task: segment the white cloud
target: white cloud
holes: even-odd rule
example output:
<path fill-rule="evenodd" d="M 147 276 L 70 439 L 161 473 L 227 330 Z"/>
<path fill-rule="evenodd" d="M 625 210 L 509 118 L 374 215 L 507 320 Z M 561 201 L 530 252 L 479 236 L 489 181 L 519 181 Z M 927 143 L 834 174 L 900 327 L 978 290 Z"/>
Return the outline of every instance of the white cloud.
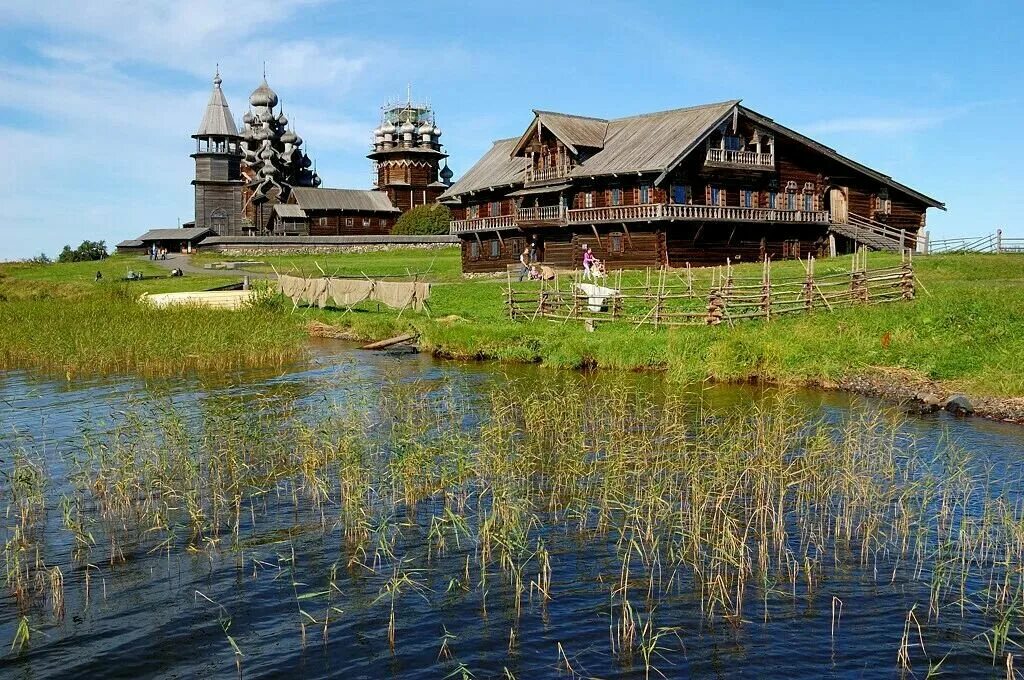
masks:
<path fill-rule="evenodd" d="M 29 60 L 0 59 L 0 86 L 11 114 L 0 113 L 0 148 L 6 157 L 19 159 L 19 170 L 7 185 L 12 191 L 5 204 L 8 220 L 0 258 L 23 257 L 88 238 L 104 238 L 111 244 L 154 226 L 172 226 L 178 218 L 191 219 L 191 133 L 199 122 L 208 97 L 214 63 L 219 60 L 226 93 L 236 118 L 246 110 L 248 92 L 258 84 L 263 61 L 267 61 L 268 77 L 330 184 L 340 185 L 331 172 L 325 173 L 325 156 L 351 157 L 362 160 L 375 121 L 347 119 L 342 105 L 345 95 L 366 76 L 368 50 L 343 38 L 289 39 L 286 28 L 296 13 L 319 3 L 315 0 L 251 0 L 243 5 L 186 0 L 171 3 L 55 0 L 43 3 L 23 3 L 6 11 L 7 26 L 25 37 L 23 45 L 34 53 Z"/>
<path fill-rule="evenodd" d="M 975 102 L 947 109 L 918 112 L 902 115 L 860 116 L 840 117 L 813 122 L 800 128 L 809 134 L 850 133 L 885 135 L 893 135 L 919 132 L 938 127 L 970 113 L 986 104 Z"/>

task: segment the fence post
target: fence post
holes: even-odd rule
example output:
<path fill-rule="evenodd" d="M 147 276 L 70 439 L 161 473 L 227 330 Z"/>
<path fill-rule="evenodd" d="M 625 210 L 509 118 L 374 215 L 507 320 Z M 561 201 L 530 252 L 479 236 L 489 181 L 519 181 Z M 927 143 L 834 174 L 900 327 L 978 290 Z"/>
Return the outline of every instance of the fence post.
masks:
<path fill-rule="evenodd" d="M 712 288 L 709 290 L 708 299 L 706 321 L 706 325 L 716 325 L 720 324 L 723 316 L 723 308 L 724 302 L 718 288 Z"/>
<path fill-rule="evenodd" d="M 900 250 L 902 254 L 905 249 L 905 235 L 906 237 L 905 229 L 900 229 Z"/>
<path fill-rule="evenodd" d="M 915 297 L 915 289 L 913 269 L 912 259 L 909 258 L 901 264 L 901 287 L 903 300 L 913 300 Z"/>
<path fill-rule="evenodd" d="M 507 301 L 509 308 L 510 320 L 515 320 L 516 316 L 516 312 L 513 297 L 511 277 L 511 272 L 507 270 Z"/>
<path fill-rule="evenodd" d="M 997 228 L 996 235 L 996 253 L 998 254 L 1002 253 L 1002 230 Z"/>

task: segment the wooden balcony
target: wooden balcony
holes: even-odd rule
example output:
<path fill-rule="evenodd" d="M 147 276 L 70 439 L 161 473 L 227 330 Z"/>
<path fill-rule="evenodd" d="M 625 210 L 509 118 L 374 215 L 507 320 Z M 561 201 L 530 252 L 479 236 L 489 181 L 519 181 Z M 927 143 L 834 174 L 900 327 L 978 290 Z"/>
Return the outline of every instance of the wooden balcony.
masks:
<path fill-rule="evenodd" d="M 546 206 L 518 208 L 516 218 L 517 223 L 524 225 L 539 226 L 558 226 L 566 224 L 566 216 L 568 211 L 565 206 L 560 205 Z"/>
<path fill-rule="evenodd" d="M 774 155 L 770 153 L 760 153 L 747 151 L 729 150 L 718 148 L 708 148 L 706 160 L 706 165 L 737 167 L 770 170 L 775 168 Z"/>
<path fill-rule="evenodd" d="M 519 227 L 560 226 L 576 224 L 626 223 L 682 220 L 690 221 L 770 222 L 828 225 L 830 220 L 828 211 L 811 211 L 721 206 L 660 204 L 642 204 L 575 209 L 569 210 L 561 205 L 519 208 L 516 215 L 478 218 L 451 221 L 450 233 L 456 234 L 515 229 Z"/>
<path fill-rule="evenodd" d="M 626 222 L 672 220 L 695 220 L 749 222 L 772 222 L 829 224 L 829 216 L 827 211 L 780 210 L 776 209 L 720 206 L 660 204 L 645 204 L 569 210 L 567 216 L 567 224 L 621 223 Z"/>
<path fill-rule="evenodd" d="M 460 220 L 452 220 L 450 227 L 450 234 L 458 234 L 500 230 L 516 228 L 516 221 L 514 216 L 510 215 L 505 216 L 485 217 Z"/>
<path fill-rule="evenodd" d="M 571 173 L 575 166 L 571 164 L 561 164 L 545 168 L 535 167 L 532 162 L 527 162 L 525 183 L 536 183 L 565 178 Z"/>

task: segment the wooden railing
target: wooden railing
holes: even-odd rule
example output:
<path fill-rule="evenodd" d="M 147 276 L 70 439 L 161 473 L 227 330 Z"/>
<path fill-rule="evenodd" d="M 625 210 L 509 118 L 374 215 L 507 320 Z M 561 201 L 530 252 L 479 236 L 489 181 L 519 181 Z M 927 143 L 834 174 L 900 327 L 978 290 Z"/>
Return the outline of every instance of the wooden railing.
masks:
<path fill-rule="evenodd" d="M 996 254 L 1011 253 L 1024 253 L 1024 238 L 1004 238 L 1001 228 L 993 234 L 988 234 L 977 237 L 955 238 L 939 240 L 923 239 L 920 250 L 926 254 L 955 253 L 992 253 Z"/>
<path fill-rule="evenodd" d="M 658 220 L 664 218 L 664 204 L 642 204 L 638 205 L 630 205 L 575 209 L 568 211 L 568 223 L 590 223 L 611 221 L 616 222 L 644 220 Z"/>
<path fill-rule="evenodd" d="M 715 220 L 769 222 L 789 222 L 826 224 L 830 221 L 827 211 L 809 211 L 719 206 L 661 204 L 649 204 L 576 209 L 568 211 L 568 223 L 625 222 L 629 221 L 673 219 L 690 220 Z"/>
<path fill-rule="evenodd" d="M 560 164 L 555 166 L 543 168 L 537 167 L 531 162 L 528 162 L 526 169 L 526 182 L 535 182 L 568 177 L 575 166 L 568 164 Z"/>
<path fill-rule="evenodd" d="M 770 153 L 761 153 L 748 151 L 730 150 L 715 148 L 709 148 L 707 155 L 706 162 L 748 166 L 755 167 L 770 168 L 774 168 L 774 155 Z"/>
<path fill-rule="evenodd" d="M 566 219 L 566 210 L 565 206 L 559 205 L 543 206 L 520 208 L 517 211 L 517 221 L 521 223 L 532 222 L 552 222 L 565 223 Z"/>
<path fill-rule="evenodd" d="M 902 229 L 897 229 L 880 222 L 849 212 L 845 222 L 834 222 L 830 225 L 832 231 L 850 238 L 856 243 L 878 250 L 888 250 L 901 252 L 906 248 L 914 248 L 916 243 L 916 234 Z"/>
<path fill-rule="evenodd" d="M 499 216 L 467 219 L 461 220 L 452 220 L 450 227 L 450 234 L 470 233 L 482 231 L 488 231 L 500 229 L 510 229 L 516 227 L 516 221 L 514 216 L 509 215 Z"/>

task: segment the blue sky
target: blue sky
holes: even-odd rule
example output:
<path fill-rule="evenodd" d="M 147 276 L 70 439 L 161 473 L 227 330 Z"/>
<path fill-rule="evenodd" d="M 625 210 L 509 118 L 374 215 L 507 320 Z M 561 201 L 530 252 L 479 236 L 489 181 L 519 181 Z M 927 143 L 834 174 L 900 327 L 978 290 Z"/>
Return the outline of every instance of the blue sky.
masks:
<path fill-rule="evenodd" d="M 26 257 L 89 238 L 116 241 L 192 218 L 192 139 L 207 100 L 215 64 L 220 63 L 225 92 L 238 119 L 266 61 L 270 81 L 329 187 L 370 187 L 370 165 L 365 157 L 382 102 L 412 90 L 433 104 L 456 178 L 497 139 L 521 134 L 535 108 L 610 117 L 738 98 L 750 107 L 947 203 L 948 212 L 929 211 L 929 228 L 934 238 L 985 233 L 1001 226 L 1008 235 L 1024 237 L 1020 192 L 1024 181 L 1024 131 L 1019 107 L 1024 93 L 1024 4 L 1017 2 L 637 2 L 606 0 L 579 2 L 333 2 L 313 0 L 177 1 L 50 0 L 25 4 L 4 0 L 0 42 L 0 149 L 10 161 L 4 182 L 0 260 Z"/>

